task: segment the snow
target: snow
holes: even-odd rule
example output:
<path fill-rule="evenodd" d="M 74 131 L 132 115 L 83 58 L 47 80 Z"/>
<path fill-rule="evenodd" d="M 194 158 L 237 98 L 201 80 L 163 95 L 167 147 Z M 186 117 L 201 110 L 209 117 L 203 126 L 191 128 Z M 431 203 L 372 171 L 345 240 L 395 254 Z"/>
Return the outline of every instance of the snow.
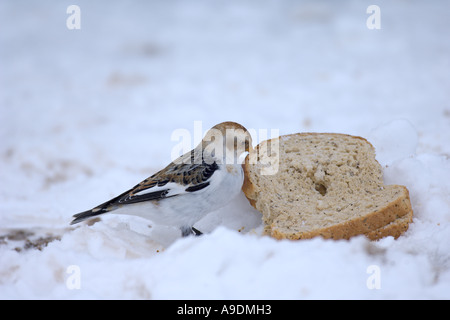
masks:
<path fill-rule="evenodd" d="M 397 119 L 381 125 L 368 134 L 368 139 L 376 147 L 376 157 L 379 163 L 388 166 L 398 160 L 414 156 L 416 152 L 418 141 L 418 135 L 417 131 L 411 123 L 404 119 Z"/>
<path fill-rule="evenodd" d="M 447 1 L 376 1 L 381 10 L 381 30 L 369 30 L 366 25 L 368 1 L 204 1 L 164 1 L 111 2 L 1 1 L 0 6 L 0 203 L 0 299 L 316 299 L 450 299 L 450 109 L 450 43 L 447 30 L 450 5 Z M 228 206 L 209 215 L 195 226 L 205 232 L 205 236 L 180 239 L 175 231 L 139 218 L 111 215 L 90 226 L 68 226 L 72 215 L 92 207 L 116 195 L 155 172 L 170 161 L 172 149 L 180 142 L 170 138 L 176 129 L 187 130 L 199 142 L 198 121 L 203 132 L 218 122 L 233 120 L 257 132 L 256 143 L 264 139 L 264 130 L 278 129 L 281 134 L 307 131 L 348 133 L 365 137 L 375 146 L 387 184 L 402 184 L 409 188 L 415 219 L 403 237 L 370 242 L 362 236 L 346 241 L 323 240 L 279 241 L 261 235 L 261 216 L 241 195 Z M 81 8 L 81 30 L 70 30 L 66 28 L 67 7 L 73 3 Z"/>

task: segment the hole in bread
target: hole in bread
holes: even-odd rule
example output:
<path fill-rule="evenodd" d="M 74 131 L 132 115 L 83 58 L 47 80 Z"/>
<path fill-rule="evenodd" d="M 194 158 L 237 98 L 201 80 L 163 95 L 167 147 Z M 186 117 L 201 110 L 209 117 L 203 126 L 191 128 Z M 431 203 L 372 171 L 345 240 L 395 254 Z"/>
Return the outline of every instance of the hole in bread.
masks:
<path fill-rule="evenodd" d="M 324 185 L 320 183 L 316 183 L 315 186 L 315 190 L 319 192 L 322 196 L 326 196 L 325 195 L 327 191 L 326 185 L 325 187 Z"/>

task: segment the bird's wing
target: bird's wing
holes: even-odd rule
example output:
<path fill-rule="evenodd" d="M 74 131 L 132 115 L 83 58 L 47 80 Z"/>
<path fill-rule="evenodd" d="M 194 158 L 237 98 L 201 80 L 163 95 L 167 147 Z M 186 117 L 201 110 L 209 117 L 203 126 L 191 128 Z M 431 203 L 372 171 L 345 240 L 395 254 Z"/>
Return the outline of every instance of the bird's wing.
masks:
<path fill-rule="evenodd" d="M 146 179 L 134 187 L 115 198 L 97 207 L 104 207 L 117 206 L 137 203 L 147 201 L 161 200 L 167 198 L 198 191 L 203 189 L 209 185 L 209 180 L 214 173 L 219 167 L 214 161 L 211 165 L 204 162 L 201 164 L 171 164 L 164 169 Z"/>
<path fill-rule="evenodd" d="M 70 224 L 74 224 L 90 218 L 116 209 L 124 205 L 134 204 L 146 201 L 159 201 L 168 198 L 203 190 L 210 184 L 210 179 L 219 167 L 216 162 L 208 163 L 202 160 L 200 164 L 192 163 L 171 163 L 165 168 L 128 190 L 114 198 L 90 210 L 74 215 L 75 219 Z"/>

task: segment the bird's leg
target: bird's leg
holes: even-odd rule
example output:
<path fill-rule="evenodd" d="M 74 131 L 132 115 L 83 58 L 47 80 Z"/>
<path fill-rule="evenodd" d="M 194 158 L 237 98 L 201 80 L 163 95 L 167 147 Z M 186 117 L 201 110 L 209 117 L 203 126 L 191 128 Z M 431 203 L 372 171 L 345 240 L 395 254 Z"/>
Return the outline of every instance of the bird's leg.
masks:
<path fill-rule="evenodd" d="M 181 227 L 180 230 L 181 228 L 182 237 L 186 237 L 190 235 L 191 233 L 192 235 L 192 229 L 189 227 Z"/>
<path fill-rule="evenodd" d="M 182 237 L 186 237 L 190 235 L 193 235 L 198 236 L 202 235 L 202 232 L 193 227 L 181 227 Z"/>

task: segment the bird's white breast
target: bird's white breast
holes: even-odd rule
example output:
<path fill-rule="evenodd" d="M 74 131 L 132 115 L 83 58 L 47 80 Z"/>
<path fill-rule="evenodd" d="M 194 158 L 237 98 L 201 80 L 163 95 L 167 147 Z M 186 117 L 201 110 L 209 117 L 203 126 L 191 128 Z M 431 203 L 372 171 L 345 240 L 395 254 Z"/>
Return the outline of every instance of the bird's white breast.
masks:
<path fill-rule="evenodd" d="M 241 165 L 219 165 L 219 169 L 215 171 L 209 180 L 210 184 L 206 188 L 193 192 L 187 192 L 176 196 L 154 201 L 139 203 L 129 206 L 124 206 L 123 210 L 117 210 L 117 213 L 136 215 L 149 219 L 158 224 L 180 227 L 193 225 L 207 214 L 224 206 L 234 199 L 238 195 L 241 190 L 244 178 L 244 174 Z"/>

